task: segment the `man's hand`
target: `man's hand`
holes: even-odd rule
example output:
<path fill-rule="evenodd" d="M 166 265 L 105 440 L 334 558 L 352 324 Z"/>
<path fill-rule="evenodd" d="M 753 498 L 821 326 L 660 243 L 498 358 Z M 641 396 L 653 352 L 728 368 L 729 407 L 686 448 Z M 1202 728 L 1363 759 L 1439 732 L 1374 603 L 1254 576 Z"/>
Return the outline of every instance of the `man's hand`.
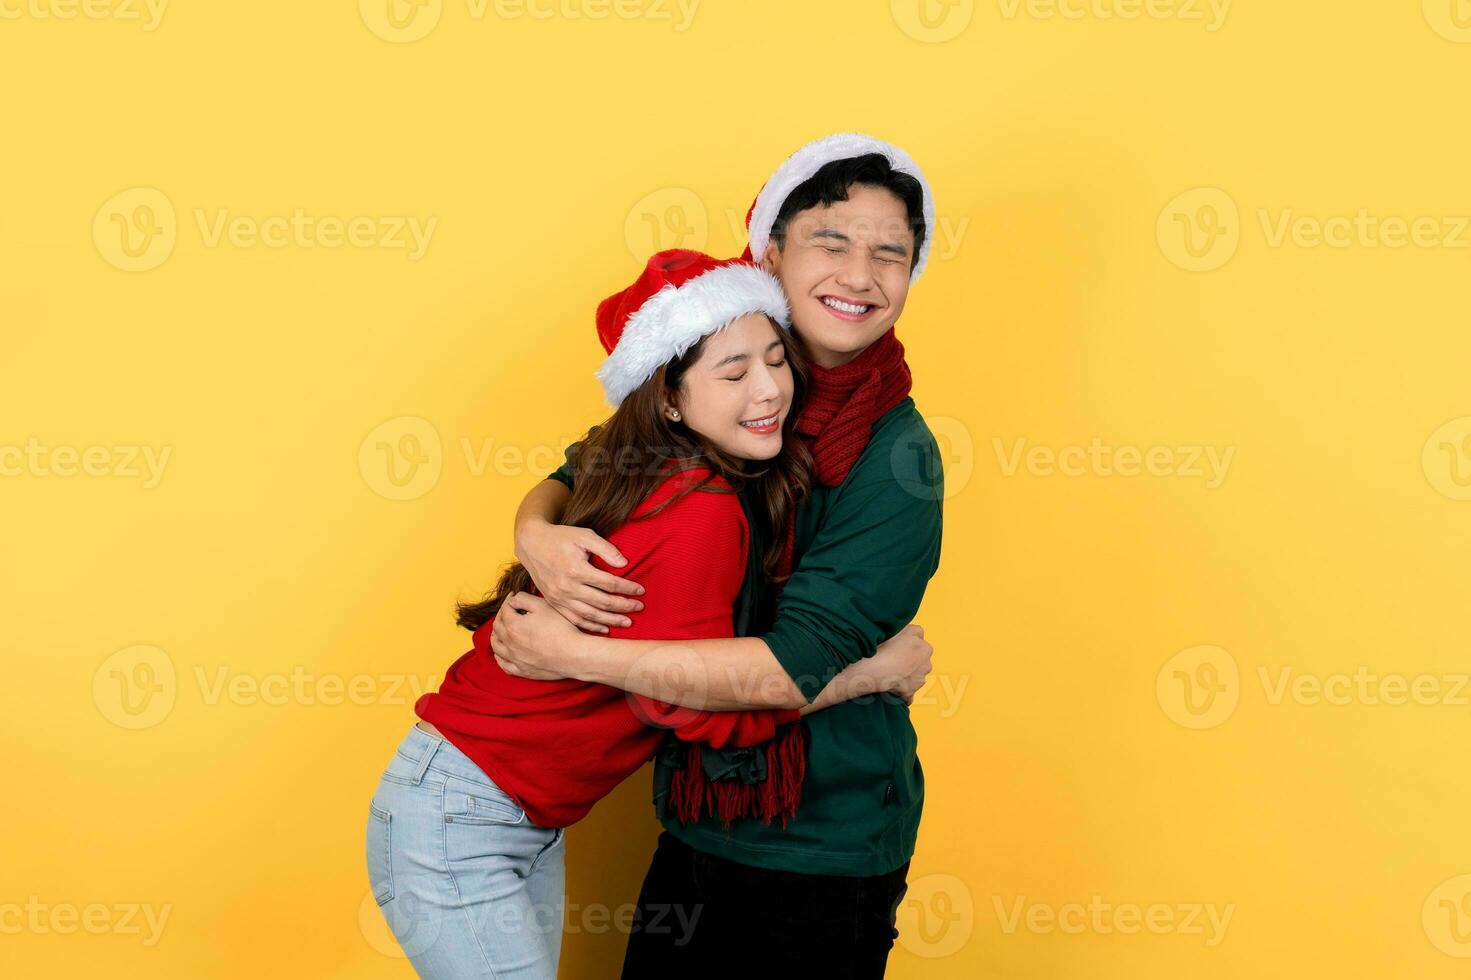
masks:
<path fill-rule="evenodd" d="M 572 644 L 580 634 L 577 629 L 552 606 L 540 597 L 518 592 L 507 597 L 494 621 L 491 638 L 491 649 L 499 665 L 508 675 L 549 681 L 570 676 L 562 670 L 569 658 Z"/>
<path fill-rule="evenodd" d="M 925 682 L 932 668 L 933 647 L 924 638 L 923 628 L 917 624 L 910 624 L 894 637 L 879 645 L 872 660 L 873 669 L 877 670 L 882 688 L 898 696 L 907 704 L 912 704 L 915 695 Z"/>
<path fill-rule="evenodd" d="M 597 555 L 611 565 L 620 566 L 627 562 L 612 544 L 589 529 L 567 526 L 536 520 L 517 525 L 515 554 L 551 607 L 574 626 L 599 633 L 608 633 L 608 626 L 629 626 L 632 622 L 622 614 L 642 611 L 641 601 L 625 597 L 643 595 L 642 585 L 597 569 L 590 563 L 590 555 Z"/>
<path fill-rule="evenodd" d="M 868 697 L 878 693 L 892 693 L 908 704 L 912 704 L 915 694 L 924 684 L 931 668 L 932 646 L 923 638 L 923 628 L 912 623 L 894 637 L 879 645 L 874 656 L 861 659 L 851 664 L 829 681 L 814 701 L 799 709 L 803 715 L 822 710 L 842 702 Z"/>

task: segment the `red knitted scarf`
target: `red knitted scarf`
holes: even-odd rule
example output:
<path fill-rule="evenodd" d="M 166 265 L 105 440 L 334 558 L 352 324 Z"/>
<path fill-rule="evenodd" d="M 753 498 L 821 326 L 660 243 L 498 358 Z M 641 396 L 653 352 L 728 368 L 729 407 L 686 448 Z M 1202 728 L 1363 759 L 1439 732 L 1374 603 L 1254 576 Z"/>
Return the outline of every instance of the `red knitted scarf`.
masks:
<path fill-rule="evenodd" d="M 806 399 L 796 430 L 807 442 L 814 458 L 814 476 L 820 485 L 831 488 L 841 484 L 867 446 L 874 423 L 909 395 L 913 379 L 893 327 L 884 335 L 847 364 L 832 369 L 811 365 Z M 789 517 L 780 575 L 790 575 L 794 542 L 794 511 Z"/>
<path fill-rule="evenodd" d="M 893 328 L 846 365 L 828 369 L 811 365 L 807 397 L 795 430 L 808 444 L 814 458 L 814 476 L 822 487 L 840 486 L 866 448 L 874 424 L 909 394 L 913 380 Z M 669 803 L 681 822 L 693 822 L 705 814 L 719 817 L 727 829 L 735 818 L 761 819 L 766 825 L 779 818 L 784 828 L 799 808 L 805 769 L 805 742 L 800 721 L 789 725 L 763 746 L 752 747 L 752 753 L 764 753 L 765 780 L 749 782 L 742 778 L 709 779 L 699 745 L 691 744 L 682 767 L 674 773 Z M 795 512 L 789 515 L 780 570 L 784 579 L 792 569 Z"/>

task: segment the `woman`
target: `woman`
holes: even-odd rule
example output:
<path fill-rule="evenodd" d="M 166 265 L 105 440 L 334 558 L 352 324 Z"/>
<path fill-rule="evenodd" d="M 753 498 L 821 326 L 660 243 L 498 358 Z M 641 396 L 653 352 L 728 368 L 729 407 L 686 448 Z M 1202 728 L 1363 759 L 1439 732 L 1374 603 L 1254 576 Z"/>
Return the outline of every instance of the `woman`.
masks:
<path fill-rule="evenodd" d="M 560 949 L 564 830 L 653 755 L 668 729 L 687 743 L 718 749 L 756 745 L 766 764 L 764 782 L 706 784 L 703 766 L 690 764 L 675 791 L 681 811 L 773 820 L 796 812 L 804 760 L 799 715 L 876 688 L 860 683 L 884 676 L 883 654 L 848 669 L 813 704 L 799 710 L 709 712 L 678 708 L 602 685 L 510 677 L 487 650 L 494 618 L 510 595 L 533 587 L 524 567 L 512 565 L 484 601 L 459 608 L 459 622 L 474 633 L 474 648 L 450 667 L 442 687 L 415 706 L 419 718 L 386 770 L 370 807 L 366 854 L 374 895 L 415 969 L 425 978 L 554 978 Z M 809 483 L 807 452 L 791 434 L 802 382 L 782 288 L 771 275 L 744 261 L 719 262 L 697 252 L 677 250 L 655 254 L 636 283 L 599 304 L 596 324 L 609 356 L 598 373 L 615 413 L 581 443 L 572 460 L 578 477 L 564 521 L 594 529 L 616 545 L 645 589 L 645 608 L 613 636 L 695 639 L 733 636 L 733 612 L 751 561 L 770 582 L 782 566 L 782 530 Z M 753 520 L 766 547 L 760 555 L 749 554 Z"/>

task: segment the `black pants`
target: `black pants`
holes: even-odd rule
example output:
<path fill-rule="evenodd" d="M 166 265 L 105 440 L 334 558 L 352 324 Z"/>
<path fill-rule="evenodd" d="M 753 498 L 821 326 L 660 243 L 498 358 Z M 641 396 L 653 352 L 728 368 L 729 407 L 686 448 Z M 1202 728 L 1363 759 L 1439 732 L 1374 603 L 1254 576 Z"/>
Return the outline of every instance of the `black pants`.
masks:
<path fill-rule="evenodd" d="M 878 980 L 884 976 L 888 954 L 896 937 L 895 916 L 906 887 L 908 863 L 893 872 L 873 877 L 814 875 L 752 867 L 701 852 L 663 832 L 641 890 L 622 972 L 622 980 L 703 980 L 710 977 L 749 980 Z"/>

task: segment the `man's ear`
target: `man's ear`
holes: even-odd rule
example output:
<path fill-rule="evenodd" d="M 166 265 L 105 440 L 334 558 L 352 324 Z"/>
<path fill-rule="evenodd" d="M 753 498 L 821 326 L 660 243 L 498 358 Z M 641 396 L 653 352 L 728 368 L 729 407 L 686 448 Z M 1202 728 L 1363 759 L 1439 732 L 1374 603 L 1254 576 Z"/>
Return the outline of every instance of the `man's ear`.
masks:
<path fill-rule="evenodd" d="M 781 251 L 774 241 L 768 241 L 760 263 L 762 268 L 775 275 L 779 275 L 781 260 Z"/>

